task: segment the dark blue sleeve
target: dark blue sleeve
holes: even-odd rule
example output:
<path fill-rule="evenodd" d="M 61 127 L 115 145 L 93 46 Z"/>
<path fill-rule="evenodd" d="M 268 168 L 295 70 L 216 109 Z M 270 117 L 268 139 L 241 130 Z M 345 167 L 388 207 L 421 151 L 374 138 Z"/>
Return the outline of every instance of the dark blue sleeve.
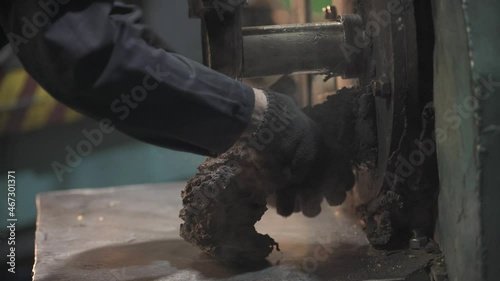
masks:
<path fill-rule="evenodd" d="M 97 120 L 105 118 L 111 119 L 116 127 L 123 132 L 142 141 L 169 148 L 207 155 L 218 154 L 228 149 L 240 136 L 246 128 L 253 110 L 254 103 L 253 90 L 245 85 L 186 58 L 168 51 L 168 47 L 149 30 L 139 23 L 140 11 L 135 8 L 113 1 L 31 0 L 15 0 L 10 3 L 7 19 L 2 19 L 2 26 L 18 56 L 29 73 L 54 97 L 65 104 Z M 52 3 L 45 6 L 39 3 Z"/>

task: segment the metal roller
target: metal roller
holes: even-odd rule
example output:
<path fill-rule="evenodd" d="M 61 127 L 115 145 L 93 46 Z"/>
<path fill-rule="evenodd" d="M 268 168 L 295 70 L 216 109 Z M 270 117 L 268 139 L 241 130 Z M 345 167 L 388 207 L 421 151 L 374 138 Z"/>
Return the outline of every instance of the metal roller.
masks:
<path fill-rule="evenodd" d="M 339 22 L 326 22 L 324 23 L 283 25 L 248 27 L 242 29 L 243 37 L 243 77 L 250 77 L 297 73 L 332 73 L 336 76 L 344 76 L 346 67 L 346 60 L 340 47 L 345 41 L 344 25 Z"/>

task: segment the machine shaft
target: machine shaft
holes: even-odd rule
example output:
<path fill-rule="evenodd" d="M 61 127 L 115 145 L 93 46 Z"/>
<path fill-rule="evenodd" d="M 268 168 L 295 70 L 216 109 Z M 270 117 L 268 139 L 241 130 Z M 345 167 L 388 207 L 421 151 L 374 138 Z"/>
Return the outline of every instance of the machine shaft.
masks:
<path fill-rule="evenodd" d="M 297 73 L 328 73 L 337 76 L 343 76 L 347 67 L 347 60 L 341 49 L 342 44 L 346 42 L 344 25 L 340 22 L 327 22 L 325 23 L 298 24 L 251 27 L 243 28 L 243 77 L 250 77 Z"/>

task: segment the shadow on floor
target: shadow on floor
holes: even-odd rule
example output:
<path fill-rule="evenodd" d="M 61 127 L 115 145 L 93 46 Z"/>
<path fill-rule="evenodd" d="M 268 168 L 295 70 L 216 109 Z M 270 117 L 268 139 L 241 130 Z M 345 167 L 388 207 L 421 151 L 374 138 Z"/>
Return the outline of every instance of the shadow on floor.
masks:
<path fill-rule="evenodd" d="M 426 254 L 412 253 L 412 258 L 408 259 L 408 253 L 404 251 L 385 253 L 375 251 L 366 245 L 340 244 L 325 246 L 317 244 L 310 245 L 289 244 L 283 245 L 284 252 L 275 253 L 267 260 L 259 264 L 246 264 L 242 267 L 231 267 L 217 261 L 205 255 L 188 243 L 179 239 L 161 240 L 140 243 L 115 245 L 98 248 L 83 252 L 61 262 L 61 266 L 44 277 L 42 281 L 82 280 L 103 281 L 142 281 L 165 280 L 205 280 L 210 279 L 235 280 L 284 280 L 288 281 L 301 280 L 331 280 L 354 281 L 382 278 L 396 278 L 403 277 L 422 268 L 432 257 Z"/>

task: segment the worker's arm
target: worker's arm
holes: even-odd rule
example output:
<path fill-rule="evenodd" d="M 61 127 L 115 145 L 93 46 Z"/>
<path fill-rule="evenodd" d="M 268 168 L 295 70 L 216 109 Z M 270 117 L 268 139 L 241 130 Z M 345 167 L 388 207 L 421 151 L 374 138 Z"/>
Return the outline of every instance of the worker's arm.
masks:
<path fill-rule="evenodd" d="M 249 123 L 254 107 L 254 96 L 253 89 L 188 59 L 176 54 L 165 51 L 162 43 L 155 40 L 151 32 L 138 22 L 140 13 L 129 6 L 111 1 L 14 0 L 3 4 L 8 10 L 3 15 L 2 26 L 12 46 L 28 72 L 54 97 L 65 104 L 97 120 L 110 119 L 118 129 L 138 139 L 160 146 L 207 155 L 218 154 L 228 149 L 242 134 Z M 43 7 L 38 3 L 52 3 Z"/>
<path fill-rule="evenodd" d="M 285 178 L 285 183 L 276 194 L 277 211 L 284 216 L 292 213 L 298 200 L 304 213 L 313 216 L 319 213 L 322 193 L 299 195 L 297 186 L 311 187 L 309 179 L 314 177 L 315 171 L 322 170 L 325 152 L 321 151 L 322 137 L 316 125 L 287 97 L 278 93 L 255 90 L 241 83 L 181 56 L 167 51 L 168 47 L 151 32 L 138 22 L 141 14 L 134 8 L 111 0 L 93 1 L 61 0 L 5 0 L 0 5 L 0 23 L 12 46 L 25 68 L 50 94 L 63 103 L 97 120 L 110 120 L 119 130 L 136 138 L 159 146 L 201 154 L 214 155 L 224 152 L 242 137 L 247 137 L 248 144 L 264 158 L 267 165 Z M 353 178 L 347 162 L 341 161 L 336 184 L 340 190 L 352 186 Z"/>

